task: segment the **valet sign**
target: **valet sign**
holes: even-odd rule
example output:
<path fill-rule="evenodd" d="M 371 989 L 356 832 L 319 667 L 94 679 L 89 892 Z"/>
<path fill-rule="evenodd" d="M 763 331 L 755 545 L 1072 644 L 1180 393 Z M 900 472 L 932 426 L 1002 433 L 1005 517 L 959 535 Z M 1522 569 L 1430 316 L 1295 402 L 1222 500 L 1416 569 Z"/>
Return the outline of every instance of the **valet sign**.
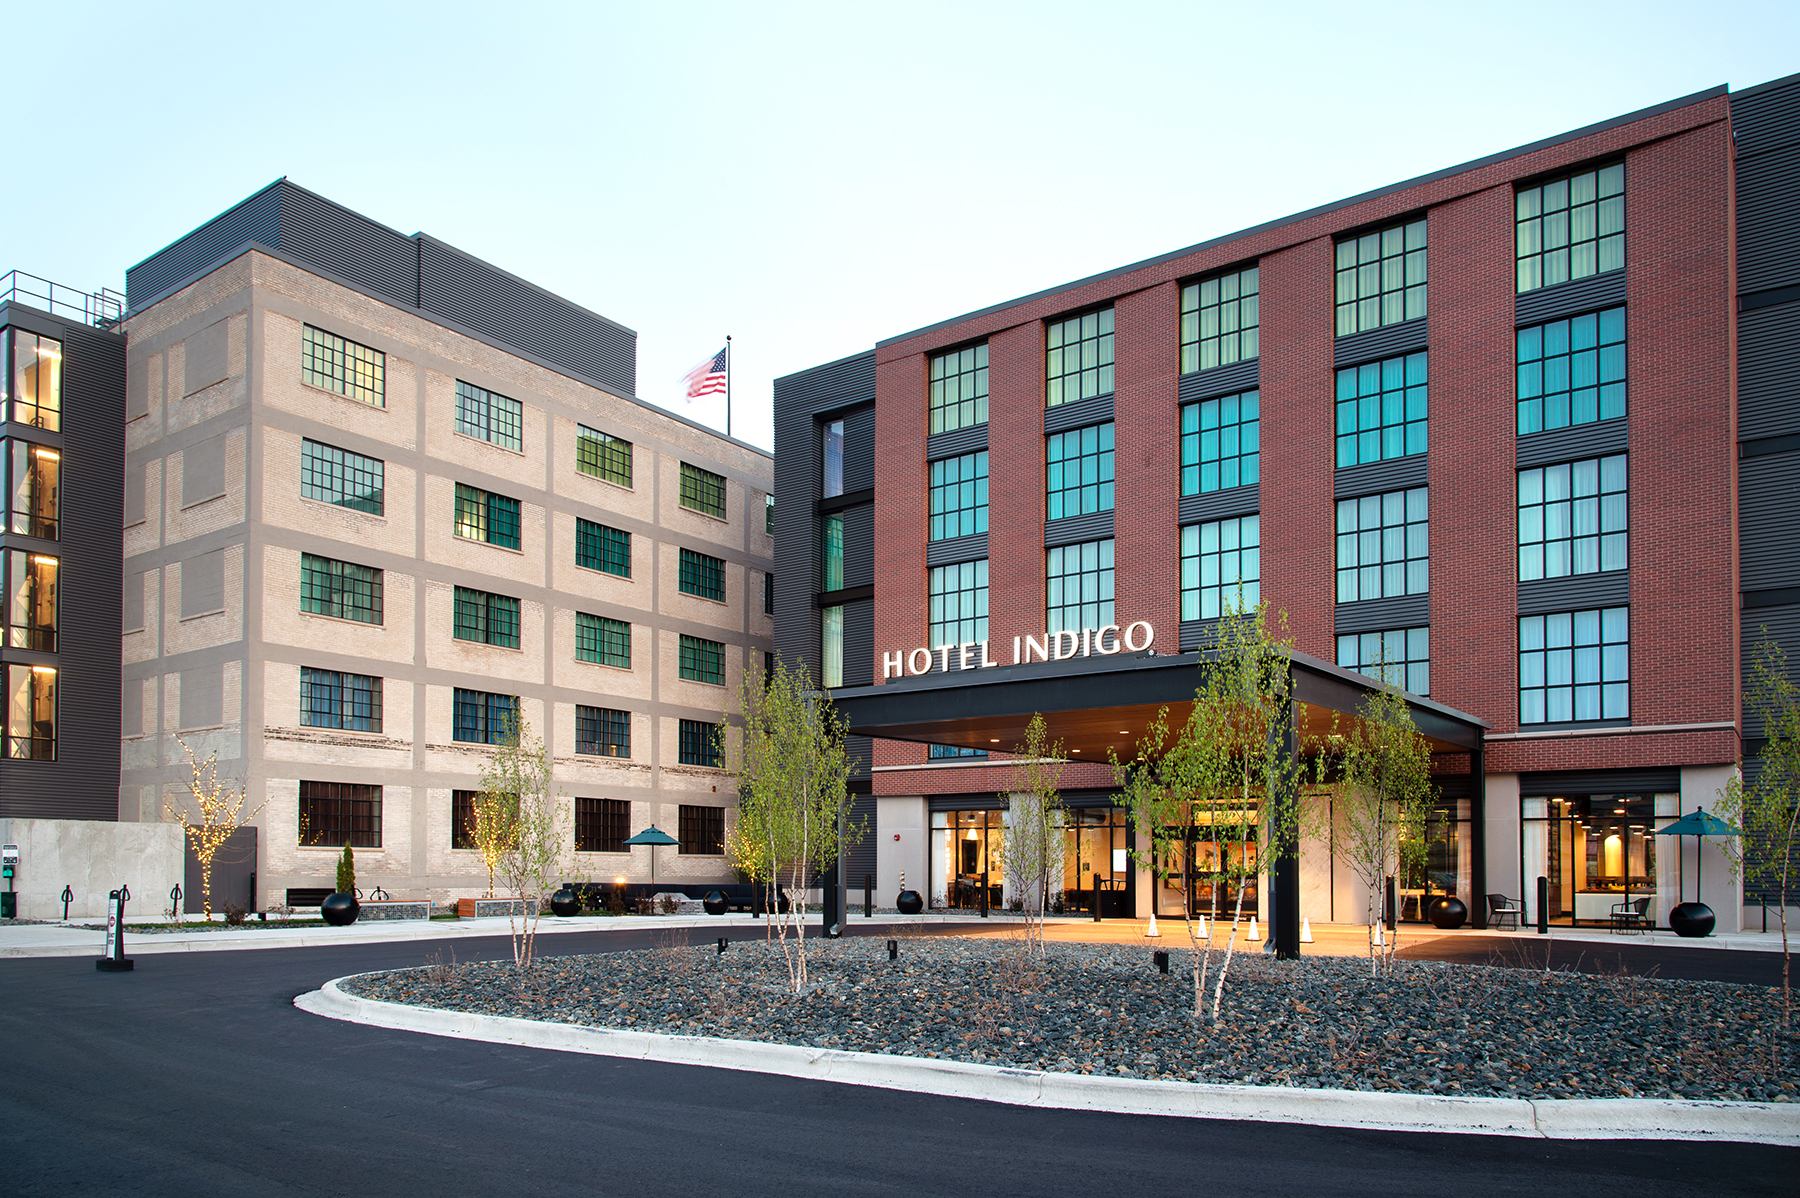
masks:
<path fill-rule="evenodd" d="M 1042 638 L 1027 635 L 1013 638 L 1012 665 L 1024 664 L 1036 661 L 1059 661 L 1094 655 L 1114 655 L 1121 651 L 1140 652 L 1153 646 L 1155 633 L 1151 623 L 1141 620 L 1129 624 L 1046 632 Z M 995 667 L 1003 663 L 991 656 L 988 639 L 882 653 L 883 679 L 950 671 Z"/>

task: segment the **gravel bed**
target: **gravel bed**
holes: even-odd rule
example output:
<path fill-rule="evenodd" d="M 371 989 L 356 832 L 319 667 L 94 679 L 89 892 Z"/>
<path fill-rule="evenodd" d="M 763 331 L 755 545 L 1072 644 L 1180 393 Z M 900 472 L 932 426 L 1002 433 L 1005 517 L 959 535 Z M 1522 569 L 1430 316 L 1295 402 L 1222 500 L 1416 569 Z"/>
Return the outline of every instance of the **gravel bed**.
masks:
<path fill-rule="evenodd" d="M 1191 951 L 1173 949 L 1169 976 L 1157 973 L 1146 950 L 1124 946 L 1051 943 L 1038 964 L 1014 942 L 950 937 L 903 938 L 896 963 L 877 938 L 808 943 L 810 988 L 793 996 L 780 952 L 760 941 L 692 948 L 673 930 L 659 949 L 541 959 L 523 984 L 510 963 L 477 963 L 360 975 L 343 984 L 364 997 L 463 1011 L 595 1026 L 744 1039 L 1086 1074 L 1169 1080 L 1525 1098 L 1630 1097 L 1799 1101 L 1800 1034 L 1779 1041 L 1780 992 L 1763 987 L 1398 960 L 1391 976 L 1371 980 L 1366 959 L 1317 957 L 1285 962 L 1254 953 L 1235 957 L 1218 1024 L 1192 1019 Z"/>

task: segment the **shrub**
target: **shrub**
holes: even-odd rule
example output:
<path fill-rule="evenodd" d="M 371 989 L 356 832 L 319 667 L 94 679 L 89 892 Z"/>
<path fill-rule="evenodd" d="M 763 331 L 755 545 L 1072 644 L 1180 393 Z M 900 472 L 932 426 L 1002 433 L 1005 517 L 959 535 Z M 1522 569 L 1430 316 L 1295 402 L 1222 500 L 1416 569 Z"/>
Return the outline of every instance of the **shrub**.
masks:
<path fill-rule="evenodd" d="M 674 915 L 680 910 L 681 899 L 673 894 L 663 894 L 658 900 L 663 915 Z"/>
<path fill-rule="evenodd" d="M 241 926 L 245 921 L 247 912 L 245 907 L 228 901 L 225 905 L 225 919 L 227 924 L 231 926 Z"/>
<path fill-rule="evenodd" d="M 615 889 L 607 894 L 605 899 L 607 911 L 614 916 L 623 916 L 626 912 L 626 905 L 623 893 Z"/>
<path fill-rule="evenodd" d="M 642 915 L 655 915 L 655 902 L 653 898 L 646 896 L 637 898 L 635 902 L 637 914 Z"/>

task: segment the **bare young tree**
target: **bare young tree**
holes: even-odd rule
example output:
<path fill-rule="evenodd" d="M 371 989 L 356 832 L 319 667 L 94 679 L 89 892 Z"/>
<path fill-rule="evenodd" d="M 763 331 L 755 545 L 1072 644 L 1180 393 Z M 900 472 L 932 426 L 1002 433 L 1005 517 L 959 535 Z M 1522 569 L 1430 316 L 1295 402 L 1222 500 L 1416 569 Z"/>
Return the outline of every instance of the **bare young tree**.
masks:
<path fill-rule="evenodd" d="M 185 801 L 165 801 L 166 812 L 180 824 L 200 864 L 203 913 L 208 921 L 212 915 L 210 889 L 213 860 L 217 852 L 239 828 L 244 827 L 261 812 L 265 803 L 246 810 L 247 797 L 243 781 L 218 776 L 216 749 L 201 762 L 190 746 L 178 737 L 178 742 L 186 755 L 190 769 L 189 794 Z"/>
<path fill-rule="evenodd" d="M 1051 874 L 1060 871 L 1065 849 L 1064 814 L 1060 793 L 1065 760 L 1062 741 L 1050 742 L 1044 717 L 1036 712 L 1028 723 L 1025 742 L 1017 747 L 1010 789 L 999 796 L 1008 803 L 1008 818 L 1003 834 L 1001 854 L 1005 873 L 1022 902 L 1026 948 L 1042 956 L 1043 950 L 1044 914 Z"/>
<path fill-rule="evenodd" d="M 507 897 L 523 900 L 522 913 L 509 906 L 509 925 L 515 964 L 522 976 L 533 964 L 535 936 L 545 899 L 551 891 L 566 839 L 557 807 L 558 792 L 552 780 L 552 761 L 543 740 L 531 735 L 529 724 L 516 711 L 507 718 L 498 747 L 480 771 L 483 794 L 513 798 L 513 835 L 499 854 L 497 874 L 508 890 Z"/>

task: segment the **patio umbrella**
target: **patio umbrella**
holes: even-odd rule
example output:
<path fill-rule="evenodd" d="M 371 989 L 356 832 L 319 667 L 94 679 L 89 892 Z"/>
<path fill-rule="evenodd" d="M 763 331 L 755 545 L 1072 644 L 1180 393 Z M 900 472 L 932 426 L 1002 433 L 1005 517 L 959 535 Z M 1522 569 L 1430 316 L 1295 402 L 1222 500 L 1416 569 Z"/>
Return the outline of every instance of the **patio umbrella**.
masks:
<path fill-rule="evenodd" d="M 1655 835 L 1670 835 L 1674 836 L 1693 835 L 1697 837 L 1706 836 L 1742 836 L 1741 830 L 1719 817 L 1706 813 L 1703 808 L 1698 808 L 1695 812 L 1682 816 L 1674 822 L 1656 831 Z M 1697 897 L 1699 893 L 1701 860 L 1697 851 Z"/>
<path fill-rule="evenodd" d="M 678 840 L 652 825 L 643 831 L 622 842 L 629 846 L 643 845 L 650 847 L 651 883 L 654 887 L 654 850 L 656 846 L 678 845 Z"/>

